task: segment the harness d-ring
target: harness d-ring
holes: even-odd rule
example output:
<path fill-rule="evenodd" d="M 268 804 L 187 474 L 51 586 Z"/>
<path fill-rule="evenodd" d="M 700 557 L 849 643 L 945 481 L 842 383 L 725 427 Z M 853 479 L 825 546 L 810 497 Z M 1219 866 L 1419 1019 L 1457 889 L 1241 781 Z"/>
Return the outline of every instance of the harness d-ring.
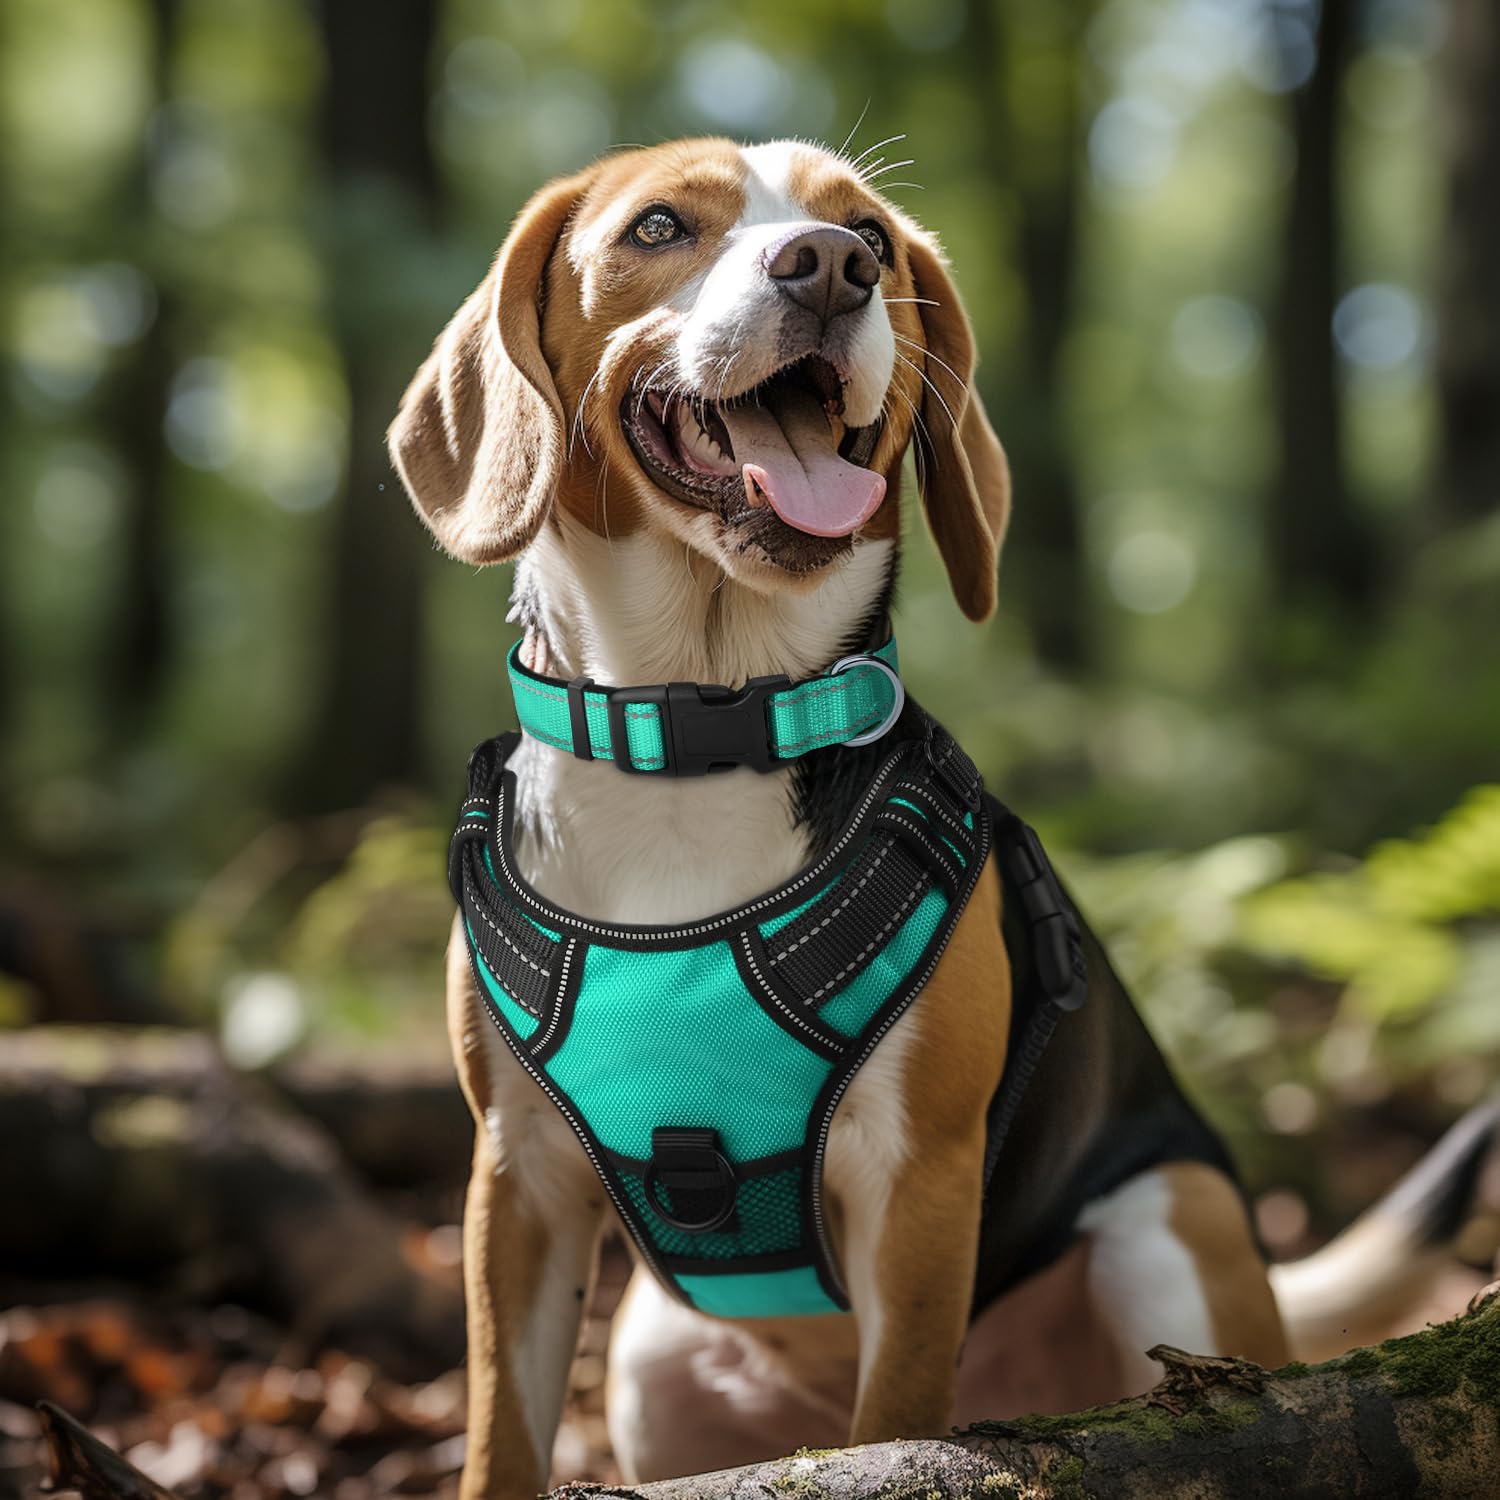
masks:
<path fill-rule="evenodd" d="M 717 1133 L 710 1130 L 660 1129 L 653 1130 L 653 1155 L 644 1172 L 643 1191 L 652 1209 L 666 1224 L 686 1233 L 705 1233 L 724 1226 L 733 1215 L 739 1182 L 733 1166 L 719 1148 Z M 658 1190 L 664 1170 L 670 1178 L 669 1188 L 696 1194 L 718 1190 L 719 1204 L 701 1219 L 686 1219 L 665 1207 Z"/>
<path fill-rule="evenodd" d="M 893 704 L 884 720 L 874 727 L 841 742 L 844 746 L 855 747 L 871 743 L 883 737 L 894 726 L 901 714 L 906 700 L 906 692 L 901 678 L 893 668 L 878 656 L 868 653 L 856 653 L 841 658 L 828 669 L 828 676 L 838 675 L 854 667 L 862 666 L 873 667 L 883 673 L 891 683 L 893 692 Z"/>

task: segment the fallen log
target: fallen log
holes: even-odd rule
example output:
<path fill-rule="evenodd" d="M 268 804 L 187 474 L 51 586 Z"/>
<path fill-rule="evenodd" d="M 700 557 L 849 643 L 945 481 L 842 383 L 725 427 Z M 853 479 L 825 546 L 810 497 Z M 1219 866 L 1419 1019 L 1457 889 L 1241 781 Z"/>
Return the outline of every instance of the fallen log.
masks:
<path fill-rule="evenodd" d="M 1207 1500 L 1211 1497 L 1336 1497 L 1360 1500 L 1492 1500 L 1500 1493 L 1500 1282 L 1476 1296 L 1467 1315 L 1312 1367 L 1290 1365 L 1271 1373 L 1245 1361 L 1196 1356 L 1162 1346 L 1150 1352 L 1167 1368 L 1163 1383 L 1142 1397 L 1072 1415 L 975 1424 L 945 1439 L 898 1442 L 823 1452 L 807 1451 L 759 1465 L 631 1487 L 573 1483 L 552 1492 L 551 1500 L 903 1500 Z"/>
<path fill-rule="evenodd" d="M 0 1156 L 0 1262 L 11 1275 L 43 1278 L 121 1276 L 166 1282 L 201 1299 L 232 1297 L 291 1324 L 299 1346 L 309 1351 L 330 1343 L 367 1356 L 392 1373 L 429 1376 L 458 1362 L 464 1344 L 459 1290 L 417 1273 L 403 1249 L 404 1226 L 365 1191 L 325 1132 L 282 1105 L 268 1088 L 229 1069 L 207 1038 L 173 1029 L 39 1028 L 10 1035 L 0 1053 L 0 1138 L 12 1144 Z"/>

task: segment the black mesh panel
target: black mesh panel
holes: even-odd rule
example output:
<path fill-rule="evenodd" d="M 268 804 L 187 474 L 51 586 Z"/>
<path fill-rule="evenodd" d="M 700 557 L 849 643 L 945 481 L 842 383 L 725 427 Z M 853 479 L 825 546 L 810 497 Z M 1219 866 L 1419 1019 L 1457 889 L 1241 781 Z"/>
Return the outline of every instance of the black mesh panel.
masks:
<path fill-rule="evenodd" d="M 616 1170 L 630 1200 L 648 1228 L 651 1239 L 663 1254 L 717 1260 L 728 1260 L 800 1249 L 803 1243 L 799 1168 L 794 1165 L 778 1172 L 744 1178 L 739 1184 L 735 1204 L 735 1218 L 721 1230 L 693 1234 L 667 1225 L 648 1205 L 642 1176 L 622 1167 Z M 658 1185 L 657 1192 L 668 1209 L 689 1216 L 692 1206 L 675 1204 L 668 1190 Z"/>

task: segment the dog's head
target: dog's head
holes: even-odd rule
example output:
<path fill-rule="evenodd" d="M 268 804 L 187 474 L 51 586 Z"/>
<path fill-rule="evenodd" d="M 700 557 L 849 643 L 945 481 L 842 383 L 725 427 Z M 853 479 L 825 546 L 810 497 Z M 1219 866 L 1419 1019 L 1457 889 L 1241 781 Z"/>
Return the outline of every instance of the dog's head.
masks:
<path fill-rule="evenodd" d="M 743 149 L 725 140 L 690 140 L 616 155 L 540 191 L 519 215 L 487 278 L 454 317 L 410 386 L 390 433 L 393 459 L 420 513 L 448 552 L 471 563 L 499 563 L 523 551 L 557 506 L 591 528 L 614 536 L 645 526 L 667 529 L 733 577 L 761 591 L 804 587 L 835 566 L 857 537 L 897 535 L 896 489 L 903 452 L 915 440 L 923 504 L 961 607 L 978 620 L 994 608 L 996 561 L 1010 503 L 1007 464 L 973 387 L 975 342 L 935 241 L 867 185 L 846 159 L 811 145 L 783 142 Z"/>

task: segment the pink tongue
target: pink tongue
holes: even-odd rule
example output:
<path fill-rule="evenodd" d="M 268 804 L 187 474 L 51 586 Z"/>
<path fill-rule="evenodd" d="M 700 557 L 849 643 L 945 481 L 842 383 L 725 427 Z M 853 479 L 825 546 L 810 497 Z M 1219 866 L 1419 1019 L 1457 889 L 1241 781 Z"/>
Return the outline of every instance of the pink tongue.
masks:
<path fill-rule="evenodd" d="M 784 523 L 813 535 L 832 537 L 849 535 L 873 515 L 884 495 L 886 482 L 879 474 L 846 462 L 838 455 L 827 417 L 817 397 L 804 390 L 776 392 L 769 406 L 751 406 L 719 410 L 745 481 L 746 492 L 752 506 L 762 504 L 762 494 Z"/>

